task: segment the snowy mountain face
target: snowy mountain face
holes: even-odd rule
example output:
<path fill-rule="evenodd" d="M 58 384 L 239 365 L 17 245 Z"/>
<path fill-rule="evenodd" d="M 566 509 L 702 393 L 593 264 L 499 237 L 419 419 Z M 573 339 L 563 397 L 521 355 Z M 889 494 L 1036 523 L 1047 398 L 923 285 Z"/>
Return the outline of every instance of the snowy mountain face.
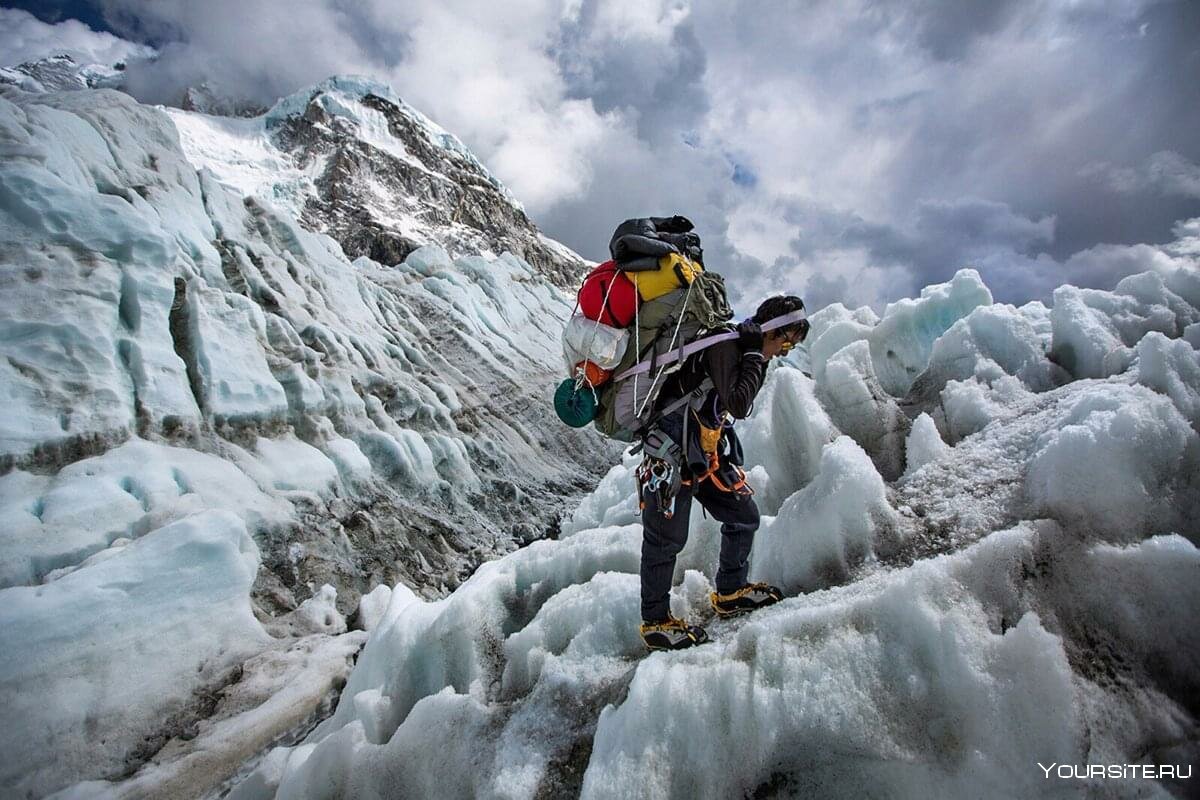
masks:
<path fill-rule="evenodd" d="M 257 117 L 265 113 L 267 109 L 250 101 L 238 100 L 223 96 L 206 83 L 186 88 L 179 103 L 180 110 L 202 114 L 229 117 Z"/>
<path fill-rule="evenodd" d="M 559 288 L 579 257 L 542 237 L 460 144 L 411 112 L 410 141 L 390 138 L 391 123 L 364 127 L 402 111 L 344 88 L 332 99 L 286 100 L 264 119 L 199 119 L 143 106 L 115 90 L 26 93 L 0 87 L 0 343 L 0 382 L 6 413 L 0 425 L 0 695 L 4 709 L 0 787 L 19 796 L 40 796 L 79 780 L 130 775 L 151 760 L 176 764 L 176 781 L 221 780 L 265 744 L 307 723 L 342 682 L 358 648 L 369 611 L 360 593 L 399 581 L 432 598 L 459 584 L 483 560 L 555 531 L 561 514 L 610 465 L 613 453 L 595 438 L 551 423 L 550 391 L 562 367 L 556 335 L 574 300 Z M 326 230 L 359 237 L 403 218 L 405 258 L 390 266 L 363 256 L 352 261 Z M 368 217 L 384 209 L 384 191 L 367 178 L 394 168 L 395 175 L 424 176 L 426 194 L 394 196 L 387 224 Z M 268 187 L 288 186 L 296 191 L 272 203 L 217 168 L 240 164 Z M 230 151 L 189 149 L 195 130 L 225 125 Z M 301 120 L 322 102 L 347 108 L 353 100 L 362 120 Z M 226 737 L 223 719 L 254 711 L 253 736 Z M 311 156 L 306 162 L 274 143 L 284 138 Z M 197 737 L 200 722 L 228 746 Z M 346 171 L 353 157 L 369 160 L 362 172 Z M 487 209 L 488 228 L 472 228 Z"/>
<path fill-rule="evenodd" d="M 115 88 L 120 85 L 124 68 L 123 64 L 108 66 L 96 64 L 79 64 L 69 55 L 58 55 L 10 67 L 0 67 L 0 85 L 14 86 L 28 92 L 43 92 L 77 90 L 88 88 Z"/>
<path fill-rule="evenodd" d="M 577 255 L 538 233 L 517 201 L 456 138 L 399 99 L 389 87 L 364 78 L 334 78 L 284 99 L 264 115 L 247 121 L 172 112 L 188 156 L 247 194 L 262 197 L 291 212 L 307 229 L 330 234 L 350 257 L 366 256 L 388 267 L 399 263 L 421 245 L 436 244 L 455 254 L 516 254 L 557 285 L 574 288 L 583 264 Z"/>

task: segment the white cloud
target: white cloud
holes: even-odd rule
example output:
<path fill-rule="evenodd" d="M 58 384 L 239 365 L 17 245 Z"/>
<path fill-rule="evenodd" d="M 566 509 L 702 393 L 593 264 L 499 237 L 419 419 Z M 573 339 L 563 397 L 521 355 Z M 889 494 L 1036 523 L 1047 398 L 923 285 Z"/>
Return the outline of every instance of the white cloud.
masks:
<path fill-rule="evenodd" d="M 78 20 L 66 20 L 53 25 L 42 22 L 28 12 L 18 9 L 0 8 L 0 66 L 11 66 L 53 55 L 68 55 L 81 64 L 98 64 L 109 66 L 135 58 L 146 58 L 154 52 L 149 48 L 137 45 L 106 32 L 97 32 Z"/>
<path fill-rule="evenodd" d="M 1139 167 L 1118 166 L 1105 162 L 1096 162 L 1086 165 L 1081 171 L 1081 175 L 1100 179 L 1116 192 L 1130 194 L 1142 192 L 1155 192 L 1165 195 L 1174 195 L 1190 198 L 1200 198 L 1200 167 L 1178 153 L 1169 150 L 1154 153 Z"/>

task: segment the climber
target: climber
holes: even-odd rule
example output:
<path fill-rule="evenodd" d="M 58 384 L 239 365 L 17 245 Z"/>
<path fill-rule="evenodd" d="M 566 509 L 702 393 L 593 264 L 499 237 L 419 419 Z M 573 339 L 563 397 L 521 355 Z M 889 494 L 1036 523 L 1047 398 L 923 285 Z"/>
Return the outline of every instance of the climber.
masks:
<path fill-rule="evenodd" d="M 736 616 L 781 601 L 781 590 L 767 584 L 747 582 L 750 550 L 761 517 L 742 469 L 742 448 L 733 429 L 733 420 L 747 417 L 763 382 L 768 360 L 786 354 L 806 337 L 809 325 L 806 318 L 764 334 L 761 327 L 770 320 L 804 309 L 800 297 L 780 295 L 762 302 L 753 317 L 737 326 L 738 338 L 720 343 L 690 357 L 670 379 L 657 401 L 657 407 L 679 406 L 679 399 L 691 395 L 694 399 L 656 421 L 656 429 L 679 448 L 667 448 L 678 454 L 679 488 L 671 499 L 647 488 L 654 479 L 647 470 L 639 470 L 639 493 L 642 503 L 643 538 L 641 562 L 641 637 L 650 650 L 678 650 L 708 641 L 705 629 L 670 615 L 669 597 L 676 557 L 687 541 L 691 501 L 694 497 L 722 525 L 719 566 L 710 602 L 718 617 Z"/>

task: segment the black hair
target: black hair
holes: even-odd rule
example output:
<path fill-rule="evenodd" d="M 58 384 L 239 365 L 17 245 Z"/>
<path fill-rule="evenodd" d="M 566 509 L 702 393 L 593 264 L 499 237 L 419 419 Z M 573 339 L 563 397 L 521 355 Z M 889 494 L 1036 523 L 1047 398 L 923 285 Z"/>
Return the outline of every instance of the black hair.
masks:
<path fill-rule="evenodd" d="M 779 295 L 768 298 L 761 303 L 751 319 L 760 325 L 778 317 L 800 310 L 804 309 L 804 303 L 800 297 L 791 295 Z M 809 327 L 807 320 L 802 320 L 775 331 L 779 333 L 787 332 L 791 335 L 799 335 L 800 340 L 806 337 Z"/>

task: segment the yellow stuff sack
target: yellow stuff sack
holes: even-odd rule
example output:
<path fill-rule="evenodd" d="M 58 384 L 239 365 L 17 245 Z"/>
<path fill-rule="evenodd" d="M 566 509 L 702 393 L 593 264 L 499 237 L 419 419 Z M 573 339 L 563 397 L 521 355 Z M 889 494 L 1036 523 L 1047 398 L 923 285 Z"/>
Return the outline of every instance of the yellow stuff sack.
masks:
<path fill-rule="evenodd" d="M 642 301 L 650 301 L 690 284 L 703 269 L 702 265 L 675 252 L 659 258 L 659 265 L 657 269 L 637 271 L 625 273 L 635 284 Z"/>

